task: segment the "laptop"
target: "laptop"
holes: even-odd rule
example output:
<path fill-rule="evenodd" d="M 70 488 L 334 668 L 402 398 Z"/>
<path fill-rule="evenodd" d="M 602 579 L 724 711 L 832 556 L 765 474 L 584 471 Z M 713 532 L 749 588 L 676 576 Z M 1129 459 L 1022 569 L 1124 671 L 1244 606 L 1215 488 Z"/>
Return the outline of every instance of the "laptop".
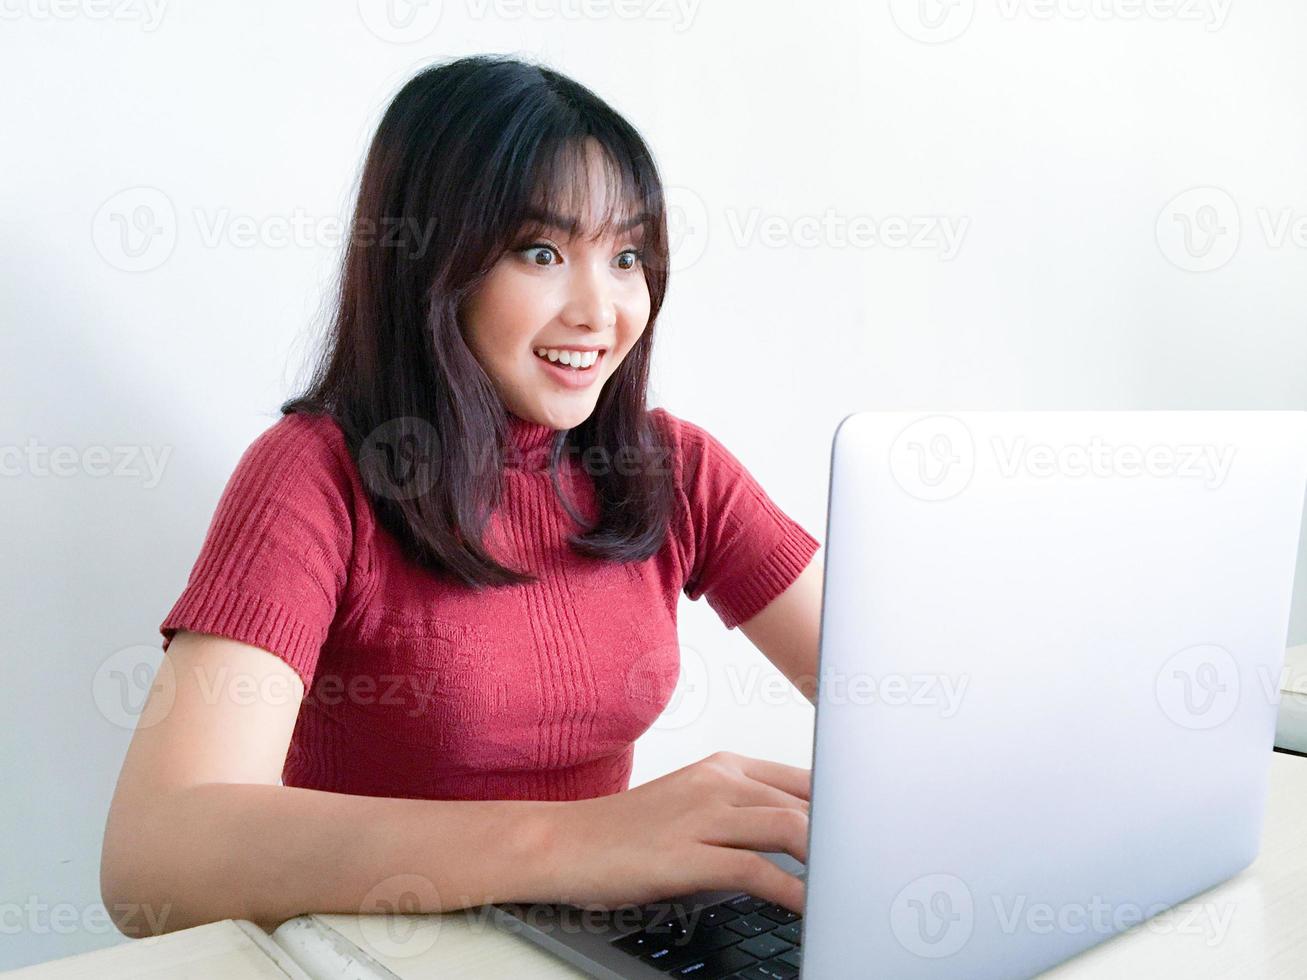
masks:
<path fill-rule="evenodd" d="M 493 905 L 496 924 L 550 951 L 593 977 L 761 980 L 852 977 L 1022 977 L 1034 975 L 1238 873 L 1258 854 L 1307 475 L 1307 411 L 980 411 L 976 412 L 859 412 L 844 419 L 833 436 L 807 866 L 782 853 L 765 856 L 807 880 L 804 916 L 738 892 L 703 892 L 601 913 L 564 905 Z"/>

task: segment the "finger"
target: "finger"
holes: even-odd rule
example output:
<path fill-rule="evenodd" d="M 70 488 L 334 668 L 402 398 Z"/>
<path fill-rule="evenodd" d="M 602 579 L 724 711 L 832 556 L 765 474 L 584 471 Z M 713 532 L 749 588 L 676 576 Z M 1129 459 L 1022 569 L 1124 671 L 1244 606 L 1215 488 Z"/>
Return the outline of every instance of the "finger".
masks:
<path fill-rule="evenodd" d="M 770 852 L 785 852 L 806 865 L 809 821 L 805 813 L 790 807 L 753 806 L 728 808 L 715 818 L 711 829 L 701 837 L 705 843 Z"/>
<path fill-rule="evenodd" d="M 743 756 L 737 757 L 739 769 L 753 779 L 772 785 L 802 799 L 811 800 L 811 769 L 796 767 L 772 761 Z"/>
<path fill-rule="evenodd" d="M 800 811 L 806 814 L 810 809 L 810 801 L 763 782 L 744 776 L 737 783 L 730 799 L 731 805 L 742 807 L 783 807 Z"/>
<path fill-rule="evenodd" d="M 706 874 L 705 889 L 739 890 L 755 897 L 784 906 L 797 914 L 803 915 L 806 896 L 805 882 L 754 851 L 727 847 L 709 848 L 703 863 Z"/>

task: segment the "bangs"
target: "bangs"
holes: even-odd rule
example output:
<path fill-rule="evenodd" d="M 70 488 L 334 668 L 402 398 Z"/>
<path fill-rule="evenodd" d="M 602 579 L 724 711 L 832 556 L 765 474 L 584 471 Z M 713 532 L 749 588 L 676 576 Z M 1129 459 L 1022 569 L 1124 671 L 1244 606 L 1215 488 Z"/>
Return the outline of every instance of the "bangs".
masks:
<path fill-rule="evenodd" d="M 654 240 L 660 205 L 650 190 L 658 184 L 640 171 L 636 161 L 624 155 L 615 156 L 614 148 L 580 139 L 565 139 L 542 150 L 534 168 L 534 182 L 512 220 L 514 237 L 532 236 L 555 228 L 573 239 L 596 242 L 608 237 L 619 237 L 631 234 L 643 241 Z M 599 147 L 597 152 L 587 153 L 587 145 Z"/>

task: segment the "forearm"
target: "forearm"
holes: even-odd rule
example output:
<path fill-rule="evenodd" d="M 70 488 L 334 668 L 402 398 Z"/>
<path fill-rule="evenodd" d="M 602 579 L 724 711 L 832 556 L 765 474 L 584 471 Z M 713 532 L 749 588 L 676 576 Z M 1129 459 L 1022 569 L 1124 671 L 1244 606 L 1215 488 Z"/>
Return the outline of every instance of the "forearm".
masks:
<path fill-rule="evenodd" d="M 353 796 L 284 786 L 209 783 L 159 795 L 145 813 L 123 814 L 120 827 L 110 826 L 106 835 L 104 895 L 118 927 L 130 936 L 166 932 L 227 918 L 247 918 L 267 927 L 308 911 L 354 913 L 392 908 L 410 912 L 437 912 L 502 901 L 550 901 L 558 884 L 547 863 L 563 803 L 527 801 L 430 801 Z"/>

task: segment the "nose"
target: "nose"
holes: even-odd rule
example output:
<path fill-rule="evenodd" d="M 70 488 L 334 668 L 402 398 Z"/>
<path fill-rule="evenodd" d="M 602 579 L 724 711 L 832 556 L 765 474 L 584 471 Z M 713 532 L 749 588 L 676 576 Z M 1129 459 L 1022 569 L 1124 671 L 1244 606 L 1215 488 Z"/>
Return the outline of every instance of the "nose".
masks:
<path fill-rule="evenodd" d="M 616 323 L 617 311 L 614 288 L 609 271 L 591 262 L 573 263 L 573 273 L 569 280 L 569 292 L 562 318 L 569 327 L 600 332 L 610 331 Z"/>

